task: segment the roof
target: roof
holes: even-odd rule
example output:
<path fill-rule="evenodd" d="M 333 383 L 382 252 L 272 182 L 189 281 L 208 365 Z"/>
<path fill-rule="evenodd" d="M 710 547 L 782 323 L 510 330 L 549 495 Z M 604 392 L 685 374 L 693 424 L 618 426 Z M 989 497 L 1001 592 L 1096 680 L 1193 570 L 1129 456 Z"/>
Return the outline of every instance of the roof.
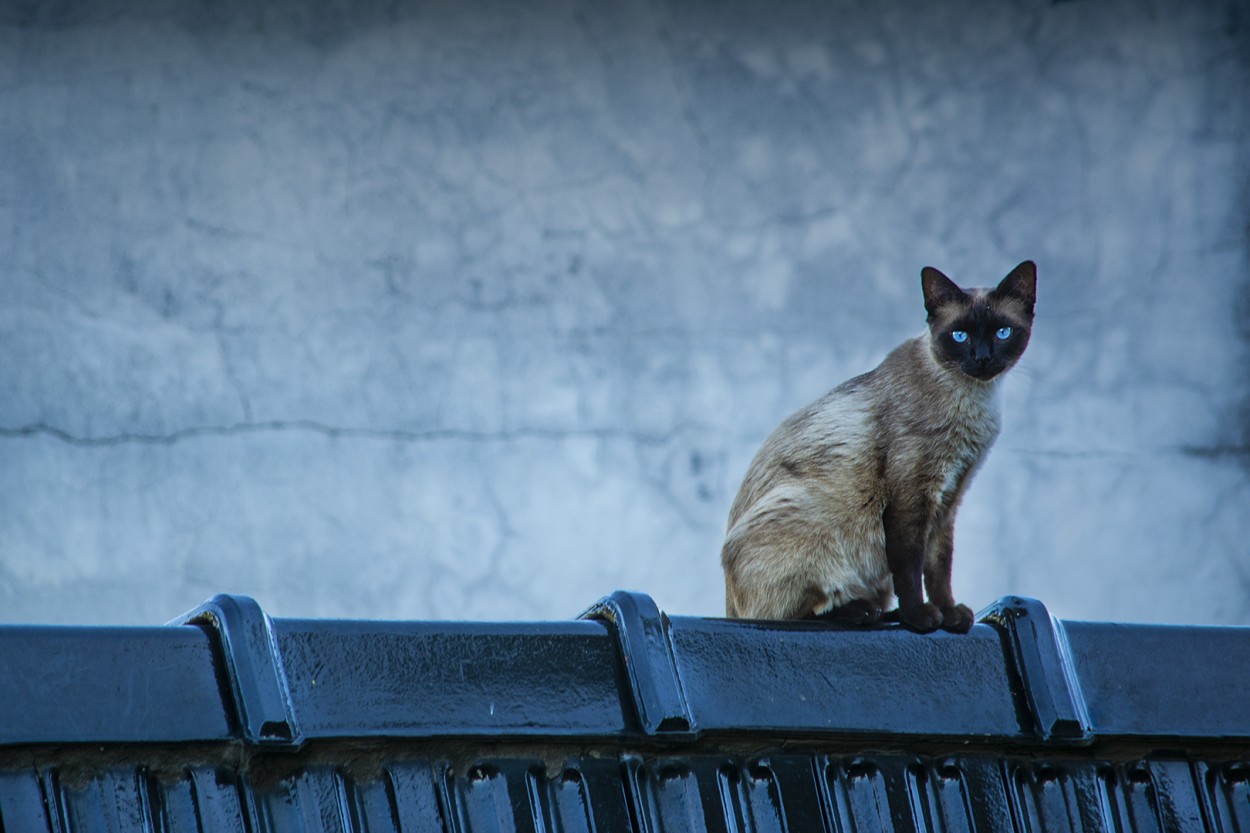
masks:
<path fill-rule="evenodd" d="M 618 592 L 573 621 L 513 623 L 390 622 L 272 619 L 248 597 L 220 595 L 167 626 L 130 628 L 3 626 L 0 638 L 0 831 L 473 831 L 1250 830 L 1250 628 L 1129 625 L 1055 620 L 1038 601 L 1009 596 L 982 612 L 969 635 L 918 635 L 892 625 L 857 630 L 810 622 L 747 622 L 664 615 L 646 595 Z"/>

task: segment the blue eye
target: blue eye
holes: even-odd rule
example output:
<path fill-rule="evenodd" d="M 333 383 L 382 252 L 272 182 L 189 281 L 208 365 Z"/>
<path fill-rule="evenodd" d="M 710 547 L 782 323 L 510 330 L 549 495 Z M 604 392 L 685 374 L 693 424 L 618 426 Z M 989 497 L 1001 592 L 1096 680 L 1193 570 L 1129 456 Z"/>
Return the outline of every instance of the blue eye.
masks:
<path fill-rule="evenodd" d="M 1011 336 L 1012 332 L 1012 327 L 1002 327 L 996 331 L 996 337 L 1000 340 L 1005 340 Z"/>
<path fill-rule="evenodd" d="M 960 330 L 951 331 L 951 338 L 957 343 L 962 343 L 967 341 L 968 337 L 968 332 Z"/>

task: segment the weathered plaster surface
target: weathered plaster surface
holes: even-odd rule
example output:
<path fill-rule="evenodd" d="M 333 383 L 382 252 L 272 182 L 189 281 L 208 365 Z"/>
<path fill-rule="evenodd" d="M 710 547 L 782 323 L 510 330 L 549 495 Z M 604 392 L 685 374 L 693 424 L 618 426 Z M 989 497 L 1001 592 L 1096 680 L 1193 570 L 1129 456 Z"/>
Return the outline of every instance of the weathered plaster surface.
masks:
<path fill-rule="evenodd" d="M 299 3 L 137 4 L 120 13 L 0 3 L 0 621 L 160 623 L 219 590 L 252 594 L 275 616 L 565 618 L 616 587 L 649 591 L 671 613 L 719 614 L 723 602 L 718 553 L 727 508 L 755 447 L 780 419 L 922 328 L 918 270 L 932 263 L 967 284 L 990 284 L 1025 257 L 1040 263 L 1038 326 L 1025 361 L 1007 386 L 1005 434 L 969 494 L 957 528 L 956 589 L 974 607 L 1011 592 L 1041 597 L 1061 617 L 1250 623 L 1250 346 L 1247 245 L 1250 198 L 1250 9 L 1245 2 L 795 2 L 746 8 L 691 2 L 347 4 L 314 12 Z"/>

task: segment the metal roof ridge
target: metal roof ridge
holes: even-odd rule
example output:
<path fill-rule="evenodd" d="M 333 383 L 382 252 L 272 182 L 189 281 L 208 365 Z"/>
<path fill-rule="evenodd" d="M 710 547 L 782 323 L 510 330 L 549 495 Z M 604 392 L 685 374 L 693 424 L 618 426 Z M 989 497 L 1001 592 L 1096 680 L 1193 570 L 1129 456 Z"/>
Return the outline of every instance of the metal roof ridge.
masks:
<path fill-rule="evenodd" d="M 250 597 L 220 594 L 164 627 L 128 628 L 0 626 L 0 747 L 40 744 L 229 742 L 259 749 L 299 749 L 310 740 L 471 738 L 516 741 L 538 739 L 679 745 L 736 738 L 854 741 L 894 738 L 900 743 L 947 741 L 1063 748 L 1119 739 L 1195 739 L 1246 744 L 1250 728 L 1227 693 L 1250 689 L 1250 628 L 1167 627 L 1058 620 L 1038 600 L 1009 595 L 981 611 L 970 634 L 915 634 L 898 625 L 853 628 L 807 621 L 750 621 L 667 615 L 644 593 L 617 591 L 571 621 L 512 623 L 377 622 L 272 618 Z"/>

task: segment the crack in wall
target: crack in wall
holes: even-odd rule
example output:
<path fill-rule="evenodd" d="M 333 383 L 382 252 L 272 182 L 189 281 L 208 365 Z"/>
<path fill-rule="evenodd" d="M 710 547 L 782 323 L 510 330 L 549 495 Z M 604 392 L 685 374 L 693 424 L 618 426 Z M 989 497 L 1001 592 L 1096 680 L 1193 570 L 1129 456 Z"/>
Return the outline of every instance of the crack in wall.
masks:
<path fill-rule="evenodd" d="M 671 442 L 679 435 L 692 431 L 707 432 L 707 426 L 680 425 L 667 432 L 655 433 L 612 428 L 563 430 L 559 429 L 523 428 L 495 432 L 452 429 L 408 430 L 400 429 L 379 429 L 330 425 L 311 420 L 273 420 L 214 426 L 193 426 L 162 434 L 132 432 L 92 437 L 79 436 L 53 425 L 38 423 L 15 428 L 0 428 L 0 438 L 17 439 L 41 436 L 50 437 L 70 445 L 82 447 L 107 447 L 132 444 L 145 445 L 167 445 L 198 438 L 269 434 L 289 432 L 320 435 L 332 439 L 351 439 L 411 443 L 442 441 L 504 443 L 521 440 L 560 441 L 568 439 L 591 439 L 603 441 L 626 441 L 644 445 L 663 445 Z"/>
<path fill-rule="evenodd" d="M 1220 444 L 1209 446 L 1185 446 L 1179 449 L 1179 452 L 1185 455 L 1201 459 L 1215 460 L 1224 459 L 1241 459 L 1250 463 L 1250 445 L 1228 444 Z"/>
<path fill-rule="evenodd" d="M 1129 460 L 1160 455 L 1176 455 L 1206 460 L 1235 459 L 1250 459 L 1250 445 L 1240 445 L 1230 444 L 1205 446 L 1183 445 L 1179 446 L 1144 448 L 1137 450 L 1086 448 L 1060 449 L 1048 448 L 1005 448 L 1001 451 L 1017 455 L 1024 459 L 1083 460 Z"/>
<path fill-rule="evenodd" d="M 673 442 L 680 436 L 693 433 L 703 436 L 716 432 L 708 425 L 683 423 L 663 432 L 638 431 L 619 428 L 555 429 L 528 427 L 499 431 L 477 431 L 449 428 L 418 430 L 336 426 L 312 420 L 270 420 L 257 422 L 248 421 L 227 425 L 192 426 L 161 434 L 130 432 L 99 436 L 80 436 L 54 425 L 38 423 L 17 427 L 0 427 L 0 439 L 17 439 L 44 436 L 78 447 L 105 447 L 125 445 L 170 445 L 190 439 L 285 433 L 302 433 L 319 435 L 331 439 L 352 439 L 409 443 L 424 443 L 441 441 L 499 443 L 527 440 L 556 442 L 569 439 L 630 442 L 646 446 L 662 446 Z M 1099 449 L 1044 449 L 1012 448 L 1003 450 L 1023 457 L 1065 459 L 1128 459 L 1142 456 L 1174 454 L 1201 459 L 1250 459 L 1250 445 L 1226 444 L 1222 445 L 1163 447 L 1134 451 Z M 755 438 L 725 437 L 729 441 L 755 442 Z"/>

